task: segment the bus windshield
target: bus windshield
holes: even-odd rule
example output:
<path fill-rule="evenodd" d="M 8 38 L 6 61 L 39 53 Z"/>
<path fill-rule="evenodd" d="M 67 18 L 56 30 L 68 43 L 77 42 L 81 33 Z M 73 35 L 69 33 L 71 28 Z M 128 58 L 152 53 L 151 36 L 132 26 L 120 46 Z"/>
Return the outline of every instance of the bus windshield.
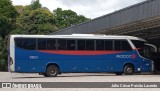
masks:
<path fill-rule="evenodd" d="M 133 44 L 134 44 L 138 51 L 141 56 L 147 58 L 151 58 L 151 51 L 148 45 L 145 45 L 148 43 L 144 41 L 134 40 L 132 40 Z"/>

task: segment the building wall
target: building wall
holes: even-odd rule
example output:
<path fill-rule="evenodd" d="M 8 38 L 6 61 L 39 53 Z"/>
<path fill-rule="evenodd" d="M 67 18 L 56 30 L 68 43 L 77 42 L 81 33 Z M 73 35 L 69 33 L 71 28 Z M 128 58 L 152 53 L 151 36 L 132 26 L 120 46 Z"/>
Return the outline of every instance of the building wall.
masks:
<path fill-rule="evenodd" d="M 160 17 L 160 0 L 146 0 L 146 1 L 130 6 L 120 10 L 114 12 L 100 17 L 94 19 L 90 21 L 86 22 L 70 27 L 63 29 L 57 32 L 51 34 L 65 34 L 82 33 L 92 33 L 97 31 L 106 30 L 110 28 L 117 27 L 115 26 L 120 26 L 126 24 L 135 22 L 147 19 L 156 17 Z"/>

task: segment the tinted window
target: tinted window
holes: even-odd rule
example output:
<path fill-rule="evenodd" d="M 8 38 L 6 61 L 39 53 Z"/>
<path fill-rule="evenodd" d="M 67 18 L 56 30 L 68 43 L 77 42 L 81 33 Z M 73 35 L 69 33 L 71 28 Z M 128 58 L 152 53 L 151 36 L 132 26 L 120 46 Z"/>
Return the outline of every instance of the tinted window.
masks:
<path fill-rule="evenodd" d="M 121 47 L 122 45 L 122 50 L 132 50 L 131 46 L 130 46 L 129 42 L 124 40 L 123 42 L 122 40 L 122 44 Z"/>
<path fill-rule="evenodd" d="M 146 46 L 145 43 L 147 42 L 136 40 L 132 40 L 133 43 L 138 50 L 139 54 L 144 57 L 146 58 L 150 58 L 150 47 Z"/>
<path fill-rule="evenodd" d="M 132 50 L 131 46 L 130 45 L 127 40 L 115 40 L 114 42 L 115 50 Z"/>
<path fill-rule="evenodd" d="M 16 38 L 15 41 L 15 43 L 16 47 L 23 48 L 24 48 L 23 45 L 25 44 L 22 43 L 22 39 L 20 39 Z"/>
<path fill-rule="evenodd" d="M 62 39 L 59 39 L 58 42 L 58 50 L 66 50 L 66 40 Z"/>
<path fill-rule="evenodd" d="M 105 50 L 113 50 L 113 40 L 105 40 Z"/>
<path fill-rule="evenodd" d="M 96 50 L 104 50 L 104 40 L 96 40 Z"/>
<path fill-rule="evenodd" d="M 37 44 L 38 48 L 36 49 L 41 50 L 46 50 L 46 44 L 47 46 L 46 41 L 46 39 L 37 39 L 37 42 L 38 46 Z"/>
<path fill-rule="evenodd" d="M 15 43 L 17 47 L 29 50 L 36 50 L 36 39 L 28 38 L 16 38 L 15 41 Z"/>
<path fill-rule="evenodd" d="M 86 40 L 86 50 L 94 50 L 94 40 Z"/>
<path fill-rule="evenodd" d="M 136 40 L 132 40 L 132 41 L 136 48 L 141 48 L 145 47 L 145 42 L 143 41 Z"/>
<path fill-rule="evenodd" d="M 85 40 L 77 40 L 78 51 L 79 50 L 85 50 Z"/>
<path fill-rule="evenodd" d="M 121 41 L 119 40 L 115 40 L 114 43 L 114 49 L 117 50 L 121 50 Z"/>
<path fill-rule="evenodd" d="M 56 40 L 54 39 L 47 39 L 47 49 L 50 50 L 56 50 Z"/>
<path fill-rule="evenodd" d="M 67 40 L 67 50 L 75 50 L 75 40 Z"/>

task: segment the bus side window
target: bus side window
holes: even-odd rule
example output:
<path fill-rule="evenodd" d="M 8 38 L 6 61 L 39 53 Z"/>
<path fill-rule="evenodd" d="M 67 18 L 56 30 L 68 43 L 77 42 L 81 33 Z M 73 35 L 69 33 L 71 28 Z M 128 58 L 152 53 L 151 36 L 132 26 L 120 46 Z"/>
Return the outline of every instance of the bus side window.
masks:
<path fill-rule="evenodd" d="M 77 40 L 77 44 L 78 50 L 85 50 L 85 40 Z"/>
<path fill-rule="evenodd" d="M 117 50 L 121 50 L 122 49 L 121 44 L 121 40 L 114 40 L 114 49 Z"/>
<path fill-rule="evenodd" d="M 67 50 L 75 50 L 76 46 L 75 45 L 75 40 L 67 40 Z"/>
<path fill-rule="evenodd" d="M 86 40 L 86 50 L 94 50 L 95 49 L 94 44 L 95 46 L 94 41 L 95 40 Z"/>
<path fill-rule="evenodd" d="M 66 40 L 65 39 L 58 39 L 58 50 L 66 50 L 66 45 L 67 47 Z"/>
<path fill-rule="evenodd" d="M 96 40 L 96 50 L 104 50 L 104 40 Z"/>
<path fill-rule="evenodd" d="M 15 38 L 15 43 L 16 47 L 20 48 L 24 48 L 23 47 L 22 39 L 18 38 Z"/>
<path fill-rule="evenodd" d="M 113 50 L 113 40 L 105 40 L 105 50 Z"/>
<path fill-rule="evenodd" d="M 118 50 L 124 50 L 125 51 L 132 50 L 131 46 L 130 45 L 127 40 L 115 40 L 114 42 L 114 46 L 115 48 L 113 49 Z"/>
<path fill-rule="evenodd" d="M 21 38 L 16 38 L 15 41 L 16 46 L 23 49 L 30 50 L 36 50 L 36 39 L 30 38 L 23 38 L 19 39 Z"/>
<path fill-rule="evenodd" d="M 56 50 L 56 39 L 47 39 L 47 50 Z"/>
<path fill-rule="evenodd" d="M 128 50 L 126 51 L 132 50 L 131 46 L 127 40 L 121 41 L 122 43 L 122 50 Z"/>
<path fill-rule="evenodd" d="M 36 49 L 41 50 L 46 50 L 46 44 L 47 46 L 46 41 L 46 39 L 37 39 L 37 42 L 38 46 L 37 44 L 38 48 Z"/>

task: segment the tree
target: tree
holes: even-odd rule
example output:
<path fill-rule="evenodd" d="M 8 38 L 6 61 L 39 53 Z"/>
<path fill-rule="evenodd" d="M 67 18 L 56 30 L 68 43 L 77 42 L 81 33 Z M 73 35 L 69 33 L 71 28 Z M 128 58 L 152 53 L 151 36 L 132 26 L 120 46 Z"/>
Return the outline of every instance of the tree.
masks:
<path fill-rule="evenodd" d="M 17 29 L 12 32 L 12 33 L 16 33 L 31 34 L 48 34 L 53 32 L 58 29 L 57 28 L 55 25 L 54 21 L 54 17 L 52 13 L 46 8 L 41 7 L 40 5 L 33 2 L 32 1 L 31 5 L 30 5 L 26 7 L 25 6 L 23 11 L 22 11 L 17 19 Z M 27 8 L 30 7 L 35 7 L 31 9 L 29 9 Z M 39 2 L 40 1 L 38 0 L 34 2 L 38 2 L 37 1 Z M 21 8 L 22 10 L 22 7 Z"/>
<path fill-rule="evenodd" d="M 25 9 L 28 10 L 34 10 L 40 8 L 42 8 L 42 6 L 39 1 L 40 0 L 32 0 L 31 4 L 27 6 L 25 6 Z"/>
<path fill-rule="evenodd" d="M 7 34 L 11 31 L 14 26 L 14 23 L 16 18 L 18 14 L 14 6 L 13 6 L 11 1 L 9 0 L 0 0 L 0 36 L 2 36 L 3 40 Z"/>
<path fill-rule="evenodd" d="M 17 10 L 18 14 L 20 14 L 24 11 L 25 7 L 21 5 L 16 5 L 15 8 Z"/>
<path fill-rule="evenodd" d="M 42 8 L 42 6 L 39 1 L 40 0 L 32 0 L 30 7 L 31 10 L 36 10 L 34 9 Z"/>
<path fill-rule="evenodd" d="M 11 1 L 9 0 L 0 0 L 0 70 L 7 70 L 7 51 L 6 42 L 8 34 L 15 28 L 15 21 L 18 14 L 14 6 L 13 6 Z"/>
<path fill-rule="evenodd" d="M 6 71 L 7 69 L 7 51 L 6 42 L 1 36 L 0 39 L 0 71 Z"/>
<path fill-rule="evenodd" d="M 11 29 L 11 21 L 5 16 L 1 14 L 0 15 L 0 36 L 4 39 L 7 34 L 9 33 L 9 29 Z"/>
<path fill-rule="evenodd" d="M 61 8 L 57 8 L 57 9 L 53 11 L 53 12 L 55 19 L 56 26 L 60 29 L 68 27 L 74 25 L 87 21 L 91 20 L 90 19 L 85 17 L 81 15 L 77 15 L 77 13 L 73 11 L 69 10 L 62 10 Z"/>

